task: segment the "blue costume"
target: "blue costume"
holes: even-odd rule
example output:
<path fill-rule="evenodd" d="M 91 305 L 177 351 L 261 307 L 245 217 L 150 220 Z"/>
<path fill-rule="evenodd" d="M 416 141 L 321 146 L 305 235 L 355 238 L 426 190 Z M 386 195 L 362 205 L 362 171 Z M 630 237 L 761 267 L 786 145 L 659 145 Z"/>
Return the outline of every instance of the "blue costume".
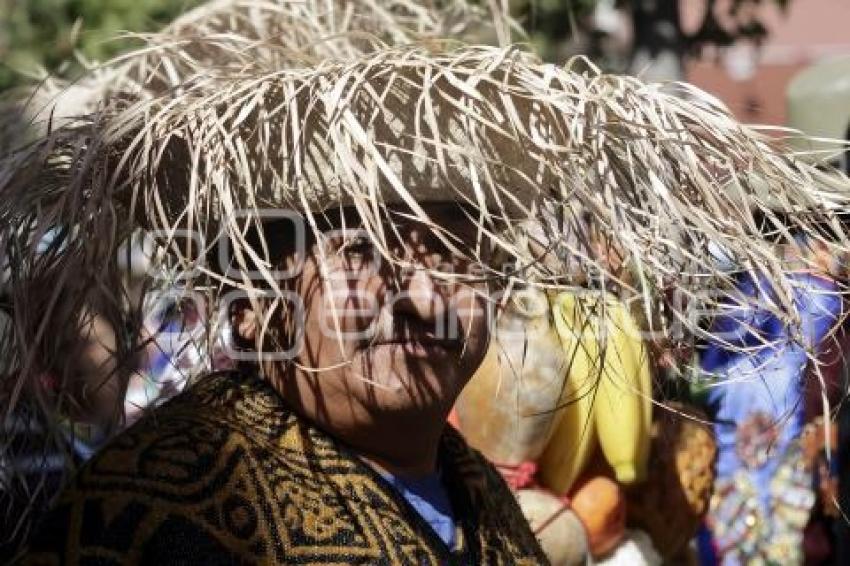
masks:
<path fill-rule="evenodd" d="M 702 372 L 715 378 L 717 385 L 710 390 L 707 400 L 714 409 L 715 431 L 718 443 L 717 484 L 710 514 L 715 540 L 723 564 L 738 564 L 760 559 L 764 562 L 794 563 L 802 548 L 802 532 L 815 500 L 810 471 L 804 468 L 798 442 L 805 420 L 804 377 L 811 356 L 816 356 L 829 331 L 841 313 L 842 301 L 835 283 L 829 279 L 801 271 L 787 277 L 800 320 L 799 332 L 792 333 L 787 325 L 766 307 L 776 301 L 775 291 L 746 273 L 739 278 L 738 288 L 744 301 L 729 304 L 729 311 L 716 319 L 711 328 L 712 339 L 703 352 L 700 363 Z"/>

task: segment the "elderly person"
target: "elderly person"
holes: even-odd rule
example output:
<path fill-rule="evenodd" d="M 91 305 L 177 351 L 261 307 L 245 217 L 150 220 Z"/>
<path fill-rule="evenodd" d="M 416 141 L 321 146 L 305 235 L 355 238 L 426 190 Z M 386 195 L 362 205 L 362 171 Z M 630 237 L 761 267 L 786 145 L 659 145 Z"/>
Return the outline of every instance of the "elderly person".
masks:
<path fill-rule="evenodd" d="M 197 297 L 211 348 L 224 344 L 237 369 L 205 372 L 187 390 L 123 432 L 78 472 L 30 546 L 30 562 L 196 563 L 540 563 L 546 560 L 497 471 L 445 424 L 445 416 L 488 349 L 490 320 L 512 288 L 532 285 L 557 291 L 588 281 L 634 294 L 651 311 L 675 289 L 731 288 L 722 276 L 706 272 L 708 242 L 715 239 L 755 267 L 780 278 L 768 249 L 741 215 L 755 195 L 743 174 L 735 199 L 720 190 L 738 167 L 775 180 L 789 203 L 824 200 L 809 181 L 814 170 L 793 161 L 769 140 L 739 124 L 700 92 L 687 102 L 674 91 L 582 67 L 555 68 L 513 48 L 464 47 L 434 39 L 433 24 L 444 20 L 424 8 L 392 20 L 407 9 L 394 2 L 369 3 L 371 15 L 342 2 L 216 2 L 177 21 L 147 46 L 105 70 L 88 113 L 50 130 L 0 161 L 0 225 L 10 226 L 2 242 L 17 258 L 10 264 L 15 304 L 41 300 L 55 335 L 70 333 L 78 317 L 74 308 L 55 309 L 56 297 L 29 283 L 49 281 L 61 293 L 93 294 L 109 313 L 132 324 L 137 313 L 120 290 L 116 248 L 136 230 L 145 229 L 160 243 L 158 282 Z M 25 361 L 55 337 L 16 308 L 18 339 L 6 349 Z M 42 222 L 69 227 L 55 261 L 36 262 L 25 252 Z M 599 259 L 581 228 L 589 218 L 620 256 L 616 268 Z M 25 363 L 16 383 L 31 384 L 34 374 Z M 671 302 L 673 319 L 698 328 Z M 363 30 L 393 36 L 395 48 Z M 832 202 L 846 202 L 847 191 L 831 195 Z"/>
<path fill-rule="evenodd" d="M 484 293 L 469 284 L 438 282 L 426 271 L 454 261 L 459 274 L 470 268 L 420 223 L 404 220 L 406 210 L 399 208 L 391 251 L 419 266 L 404 276 L 383 261 L 352 223 L 342 231 L 349 208 L 323 226 L 323 234 L 334 234 L 322 246 L 308 238 L 303 249 L 293 247 L 294 235 L 281 238 L 281 248 L 271 251 L 280 270 L 301 262 L 300 274 L 291 280 L 292 301 L 303 312 L 300 353 L 292 359 L 247 365 L 243 371 L 211 375 L 120 437 L 86 467 L 46 521 L 31 550 L 34 562 L 51 553 L 80 559 L 107 551 L 119 562 L 170 563 L 177 561 L 369 562 L 442 563 L 458 560 L 465 563 L 538 563 L 543 558 L 511 495 L 496 473 L 444 423 L 453 402 L 482 359 L 487 346 L 487 306 Z M 247 351 L 263 324 L 247 300 L 236 300 L 230 308 L 235 340 Z M 422 205 L 439 225 L 458 225 L 458 239 L 471 242 L 476 232 L 462 208 L 449 202 Z M 274 318 L 270 335 L 286 336 L 282 319 Z M 273 223 L 266 229 L 293 232 L 292 227 Z M 356 337 L 339 340 L 334 328 L 335 312 L 341 335 Z"/>

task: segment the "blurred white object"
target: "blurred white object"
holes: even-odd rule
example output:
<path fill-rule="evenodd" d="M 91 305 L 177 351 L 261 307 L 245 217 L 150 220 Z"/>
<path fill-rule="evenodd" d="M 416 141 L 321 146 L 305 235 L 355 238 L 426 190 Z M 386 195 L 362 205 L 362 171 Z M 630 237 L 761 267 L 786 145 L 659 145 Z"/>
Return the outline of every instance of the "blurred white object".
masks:
<path fill-rule="evenodd" d="M 574 512 L 566 508 L 565 503 L 548 491 L 537 489 L 522 489 L 514 492 L 516 499 L 552 566 L 584 566 L 588 561 L 589 554 L 586 534 L 583 525 Z"/>
<path fill-rule="evenodd" d="M 610 35 L 620 33 L 622 28 L 622 14 L 616 7 L 616 2 L 613 0 L 599 0 L 594 9 L 592 16 L 592 22 L 595 29 Z"/>
<path fill-rule="evenodd" d="M 149 275 L 153 264 L 152 260 L 157 250 L 155 241 L 149 234 L 142 232 L 136 232 L 119 248 L 118 257 L 119 264 L 123 270 L 127 271 L 130 278 L 140 279 Z"/>
<path fill-rule="evenodd" d="M 708 242 L 708 251 L 715 263 L 715 268 L 722 272 L 733 272 L 737 267 L 734 258 L 723 244 L 713 241 Z"/>
<path fill-rule="evenodd" d="M 595 562 L 595 566 L 660 566 L 662 563 L 662 558 L 655 549 L 650 538 L 645 532 L 637 530 L 628 530 L 624 541 L 615 549 L 613 553 L 604 559 Z"/>
<path fill-rule="evenodd" d="M 162 402 L 181 391 L 192 377 L 211 369 L 205 346 L 206 342 L 203 296 L 176 288 L 171 290 L 150 293 L 145 297 L 144 310 L 143 338 L 147 342 L 139 371 L 130 379 L 125 398 L 125 415 L 128 423 L 135 421 L 145 409 Z"/>
<path fill-rule="evenodd" d="M 754 45 L 747 43 L 740 43 L 725 49 L 722 61 L 725 69 L 728 75 L 732 80 L 741 82 L 752 79 L 756 72 L 758 65 L 758 58 L 759 54 L 758 50 Z"/>

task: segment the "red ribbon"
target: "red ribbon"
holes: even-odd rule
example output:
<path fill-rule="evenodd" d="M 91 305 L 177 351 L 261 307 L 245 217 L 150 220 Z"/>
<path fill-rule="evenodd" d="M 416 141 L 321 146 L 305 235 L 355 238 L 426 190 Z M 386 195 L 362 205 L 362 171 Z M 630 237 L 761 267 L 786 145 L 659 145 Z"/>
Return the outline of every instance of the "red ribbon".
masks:
<path fill-rule="evenodd" d="M 494 464 L 509 487 L 514 491 L 523 489 L 534 488 L 548 491 L 537 483 L 537 475 L 538 467 L 536 462 L 532 461 L 524 461 L 516 465 L 502 464 Z M 570 499 L 566 496 L 558 496 L 553 493 L 552 495 L 558 498 L 562 503 L 561 507 L 545 520 L 534 530 L 534 534 L 538 535 L 556 520 L 562 513 L 570 508 Z"/>
<path fill-rule="evenodd" d="M 535 461 L 524 461 L 516 465 L 502 464 L 494 464 L 509 487 L 514 490 L 536 487 L 538 486 L 536 479 L 538 467 Z"/>

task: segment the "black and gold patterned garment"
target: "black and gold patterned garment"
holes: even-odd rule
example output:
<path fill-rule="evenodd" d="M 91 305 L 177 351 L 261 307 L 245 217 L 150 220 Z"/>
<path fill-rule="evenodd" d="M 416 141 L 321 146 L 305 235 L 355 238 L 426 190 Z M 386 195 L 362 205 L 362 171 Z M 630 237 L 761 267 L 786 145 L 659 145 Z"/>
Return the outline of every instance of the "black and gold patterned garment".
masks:
<path fill-rule="evenodd" d="M 461 536 L 459 547 L 450 551 L 426 522 L 388 483 L 346 448 L 286 409 L 280 397 L 261 380 L 234 374 L 217 374 L 206 378 L 118 437 L 80 471 L 75 481 L 43 523 L 25 562 L 33 564 L 257 564 L 539 564 L 546 561 L 513 498 L 496 471 L 449 426 L 441 441 L 440 454 L 445 479 Z"/>

